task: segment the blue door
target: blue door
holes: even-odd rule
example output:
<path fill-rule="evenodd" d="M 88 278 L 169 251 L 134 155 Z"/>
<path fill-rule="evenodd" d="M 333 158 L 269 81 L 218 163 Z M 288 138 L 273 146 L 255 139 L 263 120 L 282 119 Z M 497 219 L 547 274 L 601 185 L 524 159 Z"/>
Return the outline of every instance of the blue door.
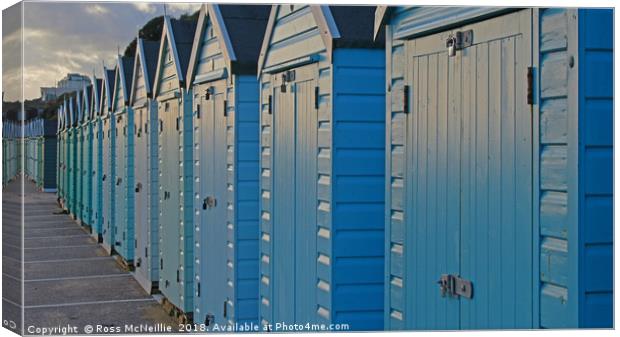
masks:
<path fill-rule="evenodd" d="M 115 238 L 113 242 L 115 251 L 119 253 L 125 260 L 132 260 L 132 257 L 126 255 L 127 249 L 126 245 L 127 231 L 126 209 L 127 205 L 127 159 L 126 155 L 127 137 L 127 122 L 128 118 L 127 113 L 123 112 L 112 117 L 116 119 L 115 134 L 116 134 L 115 147 L 115 171 L 114 188 L 115 192 L 114 217 L 114 236 Z"/>
<path fill-rule="evenodd" d="M 200 234 L 197 241 L 201 247 L 198 254 L 200 263 L 196 266 L 200 279 L 196 286 L 197 303 L 201 314 L 197 322 L 224 324 L 229 320 L 227 307 L 228 269 L 228 240 L 233 240 L 227 236 L 227 203 L 229 195 L 227 188 L 228 161 L 227 132 L 227 118 L 225 114 L 226 96 L 226 80 L 209 83 L 196 88 L 196 136 L 197 140 L 196 163 L 195 175 L 197 179 L 195 206 L 198 215 L 196 219 Z M 208 98 L 204 93 L 209 92 Z"/>
<path fill-rule="evenodd" d="M 273 225 L 271 239 L 271 279 L 269 284 L 272 292 L 273 322 L 281 322 L 313 323 L 317 321 L 316 289 L 317 275 L 316 249 L 317 179 L 317 112 L 315 106 L 314 95 L 317 82 L 318 68 L 316 63 L 282 73 L 273 75 L 273 152 Z"/>
<path fill-rule="evenodd" d="M 136 258 L 134 263 L 136 276 L 141 285 L 150 293 L 152 283 L 151 276 L 151 270 L 149 256 L 149 252 L 151 245 L 151 239 L 147 216 L 150 209 L 147 204 L 148 199 L 147 197 L 148 191 L 147 187 L 150 180 L 150 176 L 147 163 L 147 140 L 149 135 L 147 133 L 147 123 L 148 105 L 134 109 L 135 151 L 134 172 L 135 186 L 133 186 L 135 195 L 135 252 Z"/>
<path fill-rule="evenodd" d="M 528 69 L 531 65 L 531 10 L 524 10 L 444 32 L 408 41 L 408 78 L 411 102 L 407 116 L 406 203 L 406 243 L 404 252 L 407 262 L 405 280 L 410 329 L 429 329 L 533 328 L 533 310 L 532 133 L 532 109 L 527 97 L 527 83 Z M 446 46 L 456 37 L 466 35 L 470 39 L 452 54 Z"/>
<path fill-rule="evenodd" d="M 160 194 L 160 212 L 159 221 L 160 240 L 159 244 L 160 250 L 160 277 L 159 288 L 174 305 L 181 308 L 180 301 L 182 287 L 180 280 L 180 242 L 181 238 L 180 221 L 180 201 L 179 194 L 182 189 L 180 181 L 181 169 L 181 155 L 179 105 L 177 98 L 160 103 L 161 109 L 159 115 L 161 119 L 159 144 Z"/>

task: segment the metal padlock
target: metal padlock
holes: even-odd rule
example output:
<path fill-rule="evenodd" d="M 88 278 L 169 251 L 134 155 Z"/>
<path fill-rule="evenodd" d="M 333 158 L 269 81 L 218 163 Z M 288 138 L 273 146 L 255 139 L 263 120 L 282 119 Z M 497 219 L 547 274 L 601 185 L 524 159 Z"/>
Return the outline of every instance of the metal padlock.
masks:
<path fill-rule="evenodd" d="M 448 49 L 448 56 L 451 57 L 455 56 L 456 55 L 457 45 L 456 47 L 457 41 L 457 40 L 455 36 L 450 36 L 446 42 Z"/>

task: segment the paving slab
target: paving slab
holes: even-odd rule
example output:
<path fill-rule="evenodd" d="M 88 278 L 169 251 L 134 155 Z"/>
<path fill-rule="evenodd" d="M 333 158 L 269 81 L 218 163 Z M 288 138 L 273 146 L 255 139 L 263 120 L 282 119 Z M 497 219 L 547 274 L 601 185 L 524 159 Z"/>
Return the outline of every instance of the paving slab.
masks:
<path fill-rule="evenodd" d="M 29 238 L 24 241 L 24 248 L 50 247 L 80 245 L 91 243 L 95 243 L 95 240 L 90 236 L 86 234 L 82 234 L 75 236 L 63 236 L 43 238 Z"/>
<path fill-rule="evenodd" d="M 92 246 L 64 247 L 63 246 L 44 249 L 28 249 L 24 250 L 24 261 L 28 262 L 31 261 L 44 261 L 53 260 L 74 259 L 96 257 L 110 255 L 102 248 L 94 245 Z"/>
<path fill-rule="evenodd" d="M 128 273 L 126 277 L 103 277 L 95 279 L 73 279 L 52 281 L 32 282 L 25 283 L 24 290 L 28 295 L 25 299 L 25 306 L 53 305 L 99 301 L 107 301 L 151 298 Z"/>
<path fill-rule="evenodd" d="M 22 273 L 22 267 L 21 261 L 11 258 L 3 257 L 2 260 L 2 273 L 11 276 L 15 277 L 19 277 Z"/>
<path fill-rule="evenodd" d="M 64 262 L 53 262 L 29 263 L 24 265 L 25 279 L 27 280 L 51 278 L 72 277 L 78 277 L 100 275 L 106 276 L 107 275 L 126 274 L 126 272 L 118 268 L 117 262 L 112 258 L 108 259 L 95 261 L 91 260 L 74 261 L 70 263 Z"/>
<path fill-rule="evenodd" d="M 22 303 L 22 282 L 20 282 L 21 278 L 16 278 L 3 274 L 2 295 L 3 299 L 9 300 L 14 303 Z"/>
<path fill-rule="evenodd" d="M 85 235 L 89 235 L 83 230 L 76 225 L 74 228 L 54 229 L 47 229 L 39 231 L 35 233 L 29 233 L 26 239 L 37 238 L 53 237 L 64 236 Z"/>

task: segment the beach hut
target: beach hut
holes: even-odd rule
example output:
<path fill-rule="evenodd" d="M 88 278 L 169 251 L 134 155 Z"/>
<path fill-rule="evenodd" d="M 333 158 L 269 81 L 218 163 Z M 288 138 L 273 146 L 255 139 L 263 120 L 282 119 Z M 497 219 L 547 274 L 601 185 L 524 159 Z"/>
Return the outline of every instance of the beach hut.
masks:
<path fill-rule="evenodd" d="M 68 206 L 69 214 L 77 221 L 78 207 L 78 201 L 77 197 L 78 191 L 77 176 L 78 162 L 77 129 L 79 92 L 74 92 L 74 95 L 70 96 L 67 102 L 68 104 L 68 134 L 67 138 L 68 148 L 67 154 L 68 178 Z"/>
<path fill-rule="evenodd" d="M 107 69 L 105 66 L 103 70 L 102 89 L 100 99 L 100 120 L 102 131 L 102 142 L 101 146 L 102 166 L 102 172 L 101 176 L 102 186 L 102 207 L 101 211 L 102 235 L 102 245 L 108 253 L 112 253 L 115 236 L 114 230 L 115 216 L 114 208 L 115 204 L 115 143 L 117 128 L 116 130 L 115 119 L 111 111 L 112 103 L 111 101 L 114 88 L 115 69 Z"/>
<path fill-rule="evenodd" d="M 76 92 L 76 107 L 77 111 L 74 129 L 74 134 L 76 146 L 76 156 L 75 163 L 76 161 L 74 176 L 75 174 L 75 187 L 76 191 L 75 202 L 76 208 L 75 213 L 75 219 L 79 224 L 84 225 L 83 218 L 85 207 L 82 196 L 84 191 L 83 180 L 83 176 L 84 134 L 83 119 L 84 121 L 84 105 L 83 103 L 85 99 L 84 94 L 85 92 L 83 88 Z"/>
<path fill-rule="evenodd" d="M 60 106 L 58 112 L 59 123 L 58 140 L 59 163 L 58 196 L 58 200 L 60 205 L 63 210 L 67 208 L 66 195 L 67 174 L 66 163 L 66 152 L 67 148 L 66 143 L 66 126 L 67 122 L 66 109 L 66 100 L 63 100 L 63 102 Z"/>
<path fill-rule="evenodd" d="M 159 232 L 159 288 L 167 300 L 175 307 L 179 314 L 189 319 L 193 308 L 193 221 L 192 130 L 192 94 L 186 90 L 185 79 L 196 25 L 196 21 L 176 20 L 164 15 L 164 25 L 162 34 L 154 83 L 153 93 L 158 105 L 158 117 L 160 121 L 158 129 L 159 187 L 159 214 L 158 218 Z"/>
<path fill-rule="evenodd" d="M 82 192 L 81 196 L 82 208 L 82 212 L 81 221 L 83 226 L 88 226 L 90 231 L 92 224 L 92 166 L 93 161 L 92 154 L 92 147 L 93 143 L 92 138 L 92 126 L 91 122 L 92 114 L 92 84 L 85 84 L 83 87 L 83 92 L 81 104 L 82 116 L 81 126 L 82 134 L 82 144 L 81 179 Z"/>
<path fill-rule="evenodd" d="M 186 88 L 193 93 L 194 129 L 194 200 L 193 204 L 195 233 L 194 238 L 194 321 L 208 325 L 249 322 L 258 323 L 258 188 L 259 172 L 258 168 L 259 146 L 259 94 L 256 65 L 270 10 L 270 6 L 208 4 L 201 7 L 189 65 Z"/>
<path fill-rule="evenodd" d="M 157 289 L 159 276 L 158 219 L 158 162 L 157 158 L 158 148 L 158 134 L 159 122 L 157 114 L 157 102 L 153 98 L 152 92 L 157 63 L 159 48 L 159 42 L 151 41 L 145 41 L 137 36 L 136 53 L 133 68 L 133 77 L 131 83 L 131 92 L 129 105 L 132 107 L 134 115 L 134 179 L 135 207 L 134 205 L 135 238 L 136 242 L 134 263 L 135 271 L 134 275 L 142 287 L 150 293 Z"/>
<path fill-rule="evenodd" d="M 103 135 L 101 117 L 100 95 L 102 94 L 103 80 L 93 76 L 91 89 L 92 91 L 90 105 L 91 117 L 90 121 L 92 130 L 92 158 L 90 178 L 91 182 L 91 205 L 92 207 L 90 225 L 91 223 L 91 236 L 95 238 L 98 242 L 102 242 L 102 209 L 103 195 L 102 172 Z"/>
<path fill-rule="evenodd" d="M 133 111 L 129 105 L 129 93 L 132 77 L 134 61 L 134 57 L 123 57 L 119 55 L 117 59 L 117 63 L 114 80 L 114 89 L 112 97 L 112 112 L 116 123 L 114 128 L 116 137 L 114 145 L 115 161 L 114 189 L 115 193 L 114 204 L 114 234 L 113 247 L 122 259 L 124 264 L 132 266 L 135 245 L 134 241 L 133 200 L 134 196 L 133 175 L 133 156 L 134 116 Z"/>
<path fill-rule="evenodd" d="M 46 119 L 43 122 L 43 130 L 40 149 L 41 157 L 41 166 L 40 170 L 41 178 L 41 188 L 43 192 L 51 192 L 49 193 L 57 192 L 58 187 L 57 182 L 57 153 L 58 149 L 57 134 L 58 125 L 57 121 Z"/>
<path fill-rule="evenodd" d="M 386 225 L 385 329 L 483 329 L 613 327 L 612 155 L 613 151 L 613 60 L 613 10 L 552 8 L 516 9 L 467 7 L 382 7 L 377 11 L 376 34 L 386 37 L 387 138 Z"/>
<path fill-rule="evenodd" d="M 374 6 L 312 6 L 299 5 L 277 5 L 272 8 L 258 64 L 261 95 L 260 217 L 260 319 L 264 325 L 279 322 L 321 324 L 347 324 L 350 330 L 379 330 L 383 328 L 384 238 L 384 206 L 385 96 L 385 56 L 383 42 L 373 40 Z"/>

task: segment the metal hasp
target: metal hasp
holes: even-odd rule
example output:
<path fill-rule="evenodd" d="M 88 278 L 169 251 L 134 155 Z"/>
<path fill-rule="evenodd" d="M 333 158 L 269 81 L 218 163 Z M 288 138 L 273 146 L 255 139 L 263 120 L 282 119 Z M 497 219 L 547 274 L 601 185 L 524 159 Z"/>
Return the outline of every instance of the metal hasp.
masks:
<path fill-rule="evenodd" d="M 446 298 L 446 295 L 450 295 L 450 297 L 463 297 L 469 299 L 473 299 L 473 284 L 471 281 L 463 279 L 456 275 L 448 274 L 442 274 L 440 278 L 437 282 L 439 284 L 441 296 Z"/>
<path fill-rule="evenodd" d="M 455 56 L 457 50 L 461 50 L 470 46 L 473 44 L 473 30 L 469 30 L 465 31 L 459 31 L 449 37 L 446 41 L 446 47 L 448 48 L 448 52 L 449 56 Z"/>

